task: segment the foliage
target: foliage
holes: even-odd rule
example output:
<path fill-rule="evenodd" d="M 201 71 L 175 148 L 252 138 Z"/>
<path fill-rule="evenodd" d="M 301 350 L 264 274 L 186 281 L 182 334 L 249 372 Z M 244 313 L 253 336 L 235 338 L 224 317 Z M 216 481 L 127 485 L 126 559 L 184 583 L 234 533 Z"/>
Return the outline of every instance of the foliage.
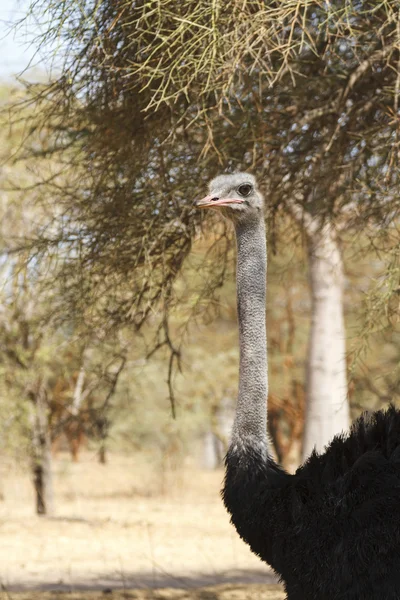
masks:
<path fill-rule="evenodd" d="M 21 230 L 9 244 L 34 264 L 46 265 L 48 294 L 56 280 L 57 298 L 52 304 L 52 318 L 80 332 L 93 329 L 101 340 L 128 324 L 138 335 L 147 334 L 146 357 L 168 347 L 167 376 L 172 400 L 174 368 L 182 363 L 180 342 L 192 317 L 213 315 L 216 296 L 231 268 L 232 236 L 224 224 L 204 218 L 191 208 L 193 198 L 203 193 L 207 181 L 219 170 L 248 169 L 256 171 L 266 195 L 273 250 L 279 241 L 281 211 L 300 203 L 312 215 L 328 216 L 344 231 L 368 227 L 374 241 L 379 229 L 384 239 L 388 223 L 396 221 L 398 173 L 399 14 L 396 0 L 377 2 L 315 2 L 296 0 L 282 3 L 241 0 L 228 3 L 188 0 L 114 1 L 34 0 L 29 16 L 43 25 L 42 45 L 58 41 L 58 54 L 64 57 L 59 74 L 50 82 L 28 87 L 29 100 L 20 100 L 14 121 L 28 123 L 18 160 L 28 161 L 33 181 L 9 178 L 12 189 L 29 194 L 30 204 L 42 216 L 32 222 L 28 236 Z M 212 251 L 201 254 L 194 270 L 184 266 L 203 227 L 211 235 Z M 396 254 L 398 242 L 394 240 L 391 250 Z"/>
<path fill-rule="evenodd" d="M 83 428 L 88 436 L 103 441 L 108 436 L 110 407 L 118 378 L 125 364 L 126 349 L 122 337 L 91 330 L 89 319 L 86 328 L 78 327 L 83 318 L 60 317 L 60 307 L 63 303 L 62 294 L 62 281 L 56 277 L 49 279 L 58 272 L 55 257 L 49 253 L 41 256 L 39 252 L 31 252 L 32 240 L 38 227 L 48 226 L 47 201 L 40 202 L 42 187 L 36 183 L 51 170 L 57 173 L 60 164 L 46 156 L 38 158 L 30 155 L 19 160 L 15 160 L 25 136 L 24 120 L 12 129 L 6 127 L 7 113 L 1 117 L 2 133 L 1 160 L 5 165 L 0 178 L 2 192 L 0 208 L 1 235 L 0 290 L 0 408 L 2 415 L 2 442 L 5 447 L 14 449 L 21 459 L 33 456 L 33 446 L 38 397 L 45 400 L 45 415 L 50 438 L 54 439 L 71 427 L 78 433 Z M 40 150 L 47 144 L 43 129 L 39 134 L 31 134 L 31 146 Z M 33 117 L 28 109 L 23 117 L 29 120 Z M 3 89 L 4 97 L 12 91 Z M 20 90 L 15 97 L 21 98 Z M 17 180 L 20 186 L 12 185 Z"/>
<path fill-rule="evenodd" d="M 38 153 L 58 152 L 63 185 L 53 172 L 46 180 L 47 192 L 55 201 L 52 224 L 37 231 L 36 250 L 61 255 L 63 290 L 70 311 L 85 316 L 89 311 L 97 327 L 114 327 L 130 321 L 138 329 L 160 309 L 159 334 L 155 345 L 168 344 L 174 362 L 179 361 L 179 350 L 169 336 L 169 313 L 178 304 L 172 287 L 198 233 L 202 218 L 191 209 L 192 198 L 204 192 L 205 184 L 217 170 L 233 168 L 253 169 L 262 178 L 270 209 L 272 236 L 278 206 L 287 207 L 294 199 L 312 212 L 327 213 L 353 224 L 364 223 L 366 218 L 384 219 L 397 179 L 397 110 L 399 83 L 399 24 L 397 2 L 311 2 L 303 0 L 268 4 L 255 0 L 236 1 L 228 3 L 187 0 L 178 4 L 169 0 L 129 3 L 125 0 L 93 2 L 39 0 L 32 3 L 29 17 L 43 24 L 42 45 L 57 41 L 64 58 L 60 74 L 52 83 L 30 87 L 42 118 L 33 127 L 44 127 L 53 134 L 51 145 Z M 224 276 L 228 254 L 220 250 L 221 257 L 199 294 L 203 298 L 212 298 Z M 213 235 L 226 241 L 226 231 L 216 228 Z"/>

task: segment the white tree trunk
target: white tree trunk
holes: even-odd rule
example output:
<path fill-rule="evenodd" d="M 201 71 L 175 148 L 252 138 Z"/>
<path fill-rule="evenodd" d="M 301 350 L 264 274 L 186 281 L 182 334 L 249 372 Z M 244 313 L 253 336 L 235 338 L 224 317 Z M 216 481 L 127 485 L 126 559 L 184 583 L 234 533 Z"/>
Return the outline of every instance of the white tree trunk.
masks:
<path fill-rule="evenodd" d="M 303 459 L 307 458 L 314 447 L 320 452 L 330 441 L 334 435 L 348 429 L 350 420 L 347 388 L 345 333 L 343 310 L 343 263 L 334 228 L 330 223 L 321 227 L 317 227 L 306 228 L 308 238 L 311 292 L 312 296 L 312 318 L 309 342 L 307 373 L 307 394 L 305 428 L 303 443 Z"/>
<path fill-rule="evenodd" d="M 229 397 L 225 396 L 220 401 L 218 406 L 215 406 L 213 411 L 210 430 L 205 433 L 203 437 L 203 448 L 202 467 L 208 469 L 214 469 L 220 467 L 228 449 L 232 426 L 232 422 L 235 414 L 235 400 Z"/>

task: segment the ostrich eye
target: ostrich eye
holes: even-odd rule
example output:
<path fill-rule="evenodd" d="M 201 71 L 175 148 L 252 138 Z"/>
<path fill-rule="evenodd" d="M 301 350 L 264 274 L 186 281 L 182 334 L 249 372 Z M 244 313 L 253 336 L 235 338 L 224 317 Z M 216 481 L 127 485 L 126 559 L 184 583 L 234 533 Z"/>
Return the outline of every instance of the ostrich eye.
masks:
<path fill-rule="evenodd" d="M 252 191 L 253 187 L 249 184 L 243 184 L 239 186 L 237 191 L 238 191 L 241 196 L 245 197 L 249 196 Z"/>

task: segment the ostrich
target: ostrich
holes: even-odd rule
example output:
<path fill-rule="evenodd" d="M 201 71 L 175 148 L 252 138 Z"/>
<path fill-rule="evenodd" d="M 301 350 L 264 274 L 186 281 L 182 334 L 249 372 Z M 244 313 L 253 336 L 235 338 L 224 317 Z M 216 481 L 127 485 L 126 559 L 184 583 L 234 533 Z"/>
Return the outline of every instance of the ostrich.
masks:
<path fill-rule="evenodd" d="M 214 208 L 233 222 L 237 244 L 237 299 L 240 354 L 238 399 L 230 446 L 225 461 L 226 471 L 222 495 L 224 503 L 240 536 L 260 558 L 272 567 L 284 583 L 288 600 L 400 600 L 400 413 L 392 405 L 387 411 L 361 416 L 353 425 L 349 433 L 336 436 L 322 454 L 313 453 L 293 475 L 286 472 L 273 461 L 269 452 L 267 434 L 267 355 L 265 309 L 266 287 L 266 249 L 263 199 L 254 177 L 244 172 L 231 175 L 221 175 L 211 181 L 208 195 L 194 204 L 201 209 Z"/>

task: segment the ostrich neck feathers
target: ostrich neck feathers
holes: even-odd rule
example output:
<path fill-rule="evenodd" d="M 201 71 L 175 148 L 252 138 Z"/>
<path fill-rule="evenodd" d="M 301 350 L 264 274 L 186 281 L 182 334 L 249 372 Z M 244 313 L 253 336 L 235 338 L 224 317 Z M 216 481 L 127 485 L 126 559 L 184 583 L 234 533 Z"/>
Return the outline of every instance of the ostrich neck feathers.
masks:
<path fill-rule="evenodd" d="M 266 328 L 265 315 L 266 289 L 266 263 L 267 259 L 264 221 L 263 218 L 236 225 L 237 255 L 237 299 L 239 330 L 240 359 L 238 400 L 235 420 L 233 428 L 231 450 L 242 457 L 250 447 L 253 453 L 258 451 L 261 458 L 266 458 L 267 454 L 267 397 L 268 393 Z"/>

